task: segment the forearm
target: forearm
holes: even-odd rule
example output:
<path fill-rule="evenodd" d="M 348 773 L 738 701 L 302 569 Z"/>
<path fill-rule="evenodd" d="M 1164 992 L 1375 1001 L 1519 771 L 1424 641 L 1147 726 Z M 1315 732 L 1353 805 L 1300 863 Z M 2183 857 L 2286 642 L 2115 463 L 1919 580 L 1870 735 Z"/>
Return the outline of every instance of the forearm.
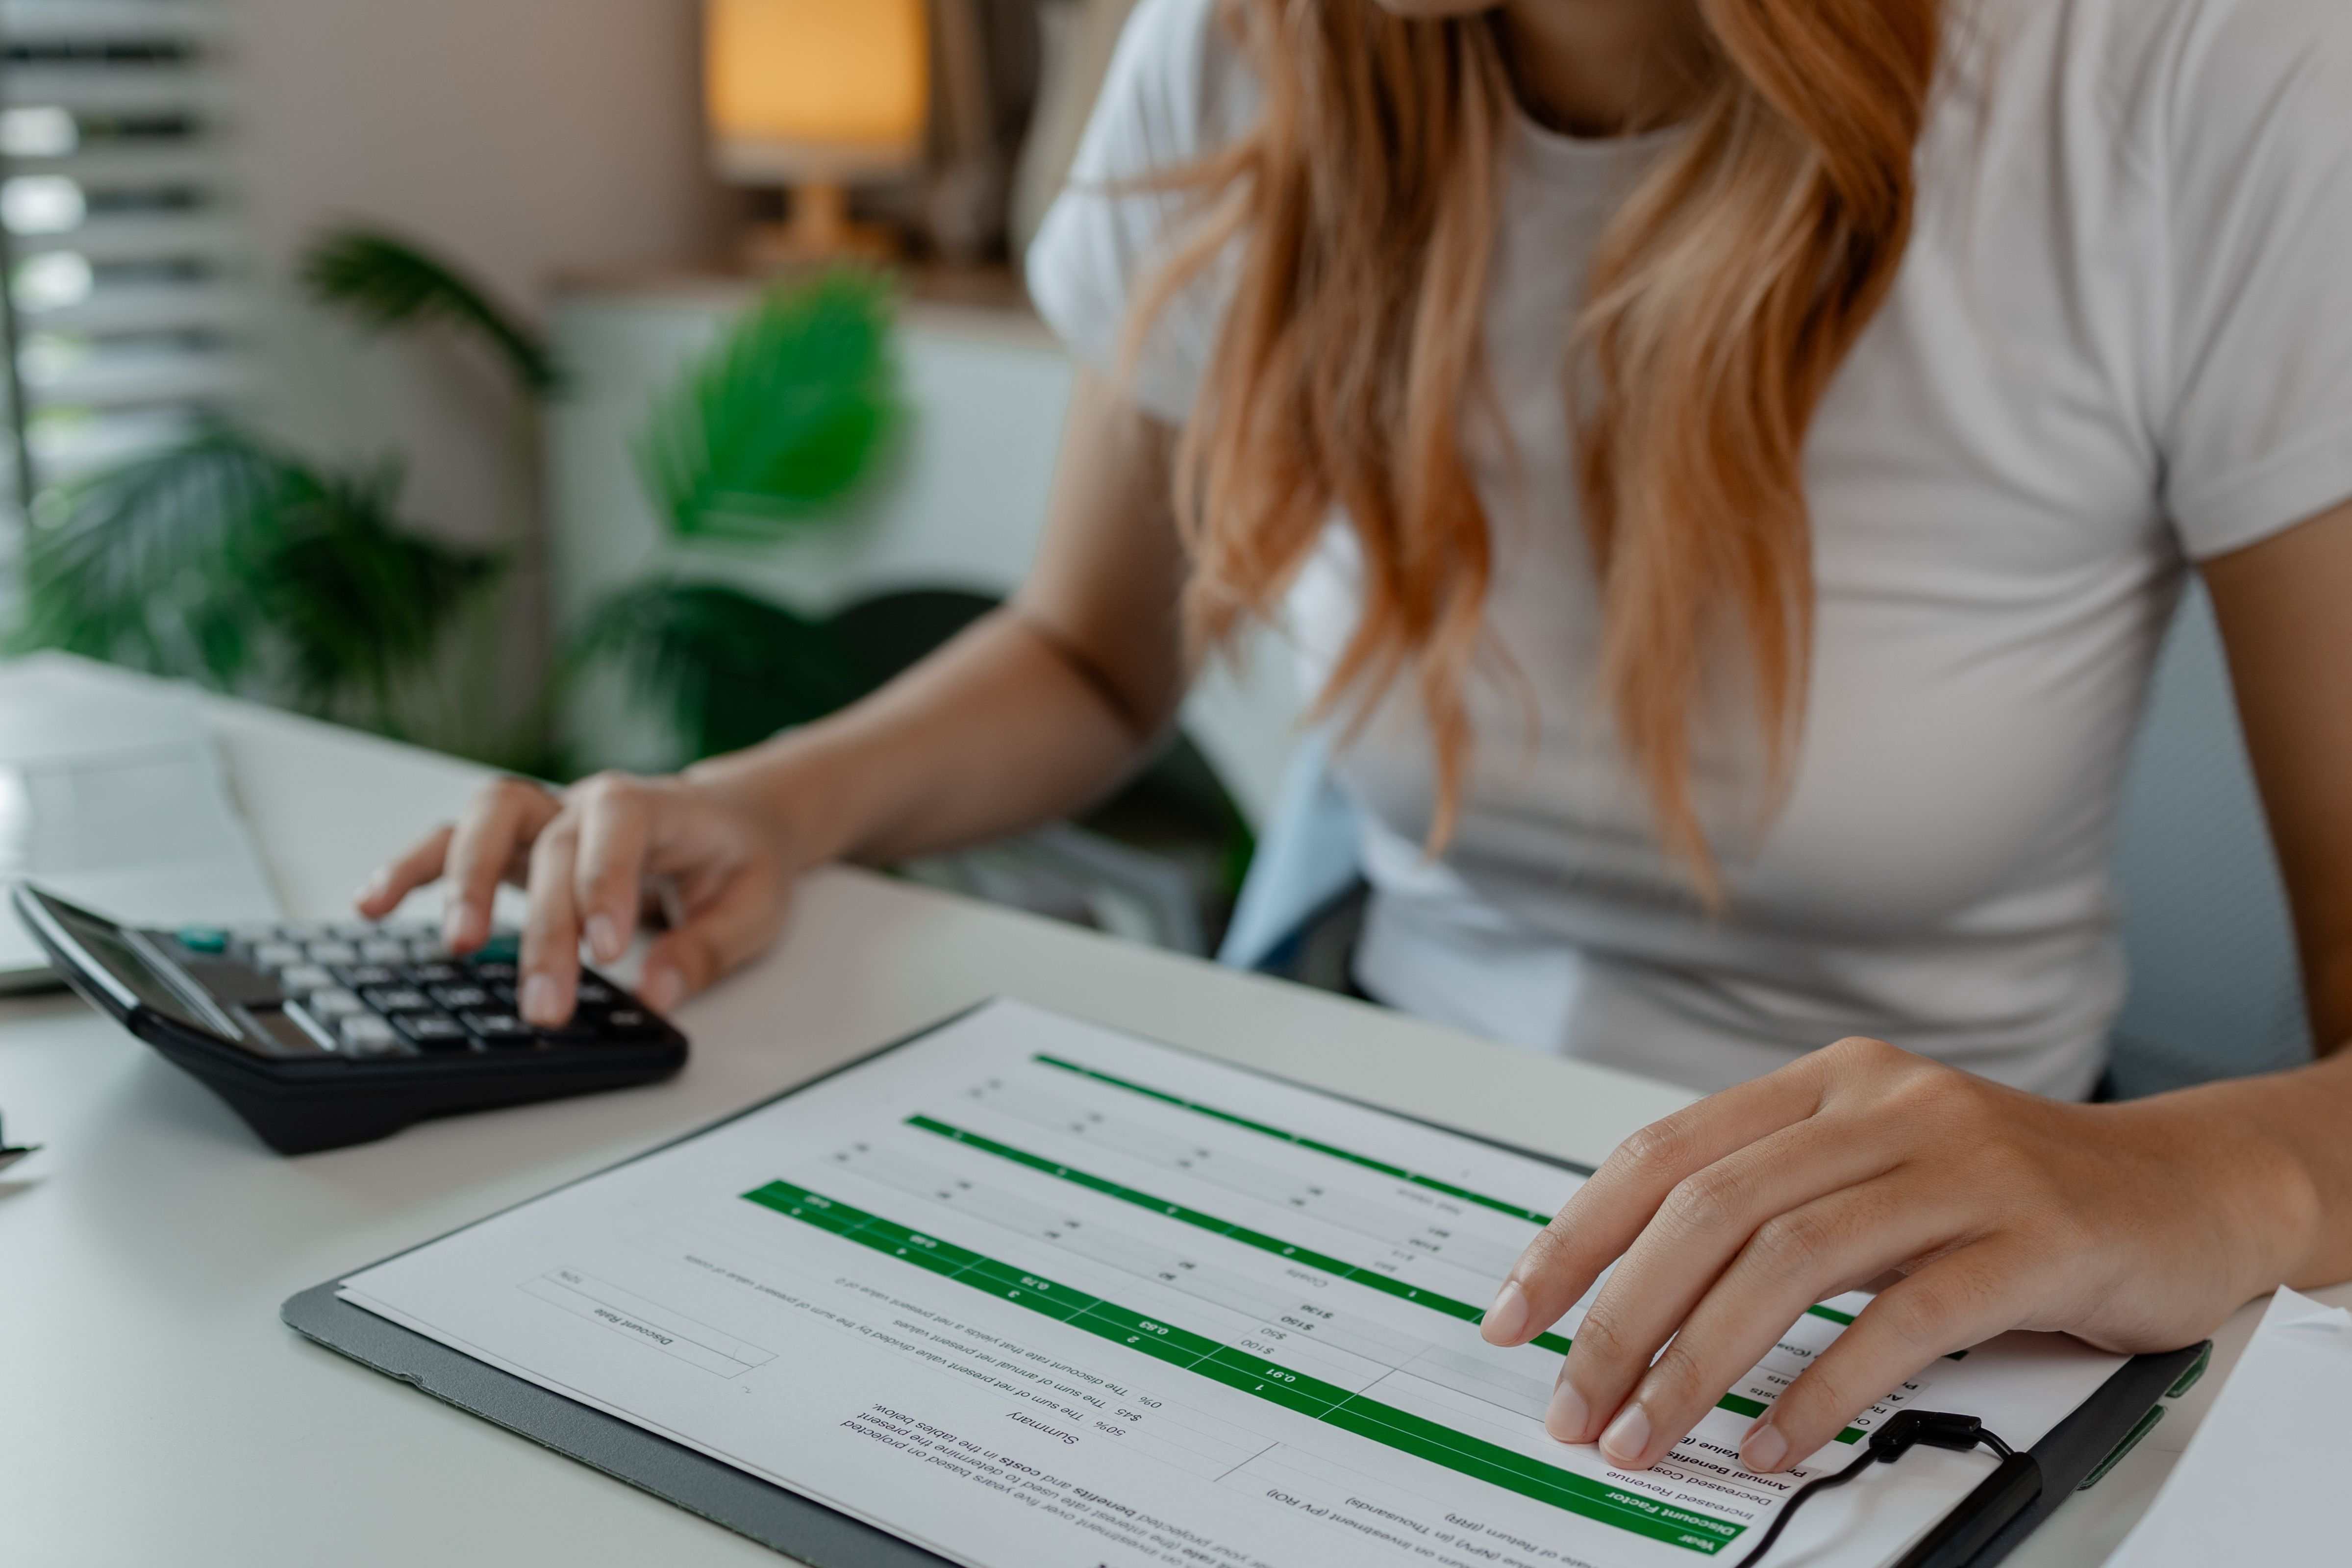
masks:
<path fill-rule="evenodd" d="M 2342 810 L 2343 785 L 2352 759 L 2352 621 L 2341 609 L 2352 583 L 2352 500 L 2201 566 L 2229 658 L 2238 715 L 2294 917 L 2306 1008 L 2324 1060 L 2305 1069 L 2188 1092 L 2261 1125 L 2303 1172 L 2314 1208 L 2307 1244 L 2280 1276 L 2292 1284 L 2330 1283 L 2352 1278 L 2352 818 Z"/>
<path fill-rule="evenodd" d="M 837 859 L 880 862 L 998 837 L 1067 812 L 1107 792 L 1147 755 L 1169 715 L 1128 711 L 1086 664 L 1013 609 L 992 614 L 875 695 L 834 716 L 755 747 L 695 766 L 688 777 L 724 790 L 772 822 L 792 863 L 809 865 Z"/>
<path fill-rule="evenodd" d="M 2116 1108 L 2171 1120 L 2180 1146 L 2209 1157 L 2183 1163 L 2214 1169 L 2209 1156 L 2220 1155 L 2219 1167 L 2239 1177 L 2241 1238 L 2264 1254 L 2255 1289 L 2284 1283 L 2304 1289 L 2352 1280 L 2352 1051 L 2340 1051 L 2301 1069 L 2201 1085 Z"/>

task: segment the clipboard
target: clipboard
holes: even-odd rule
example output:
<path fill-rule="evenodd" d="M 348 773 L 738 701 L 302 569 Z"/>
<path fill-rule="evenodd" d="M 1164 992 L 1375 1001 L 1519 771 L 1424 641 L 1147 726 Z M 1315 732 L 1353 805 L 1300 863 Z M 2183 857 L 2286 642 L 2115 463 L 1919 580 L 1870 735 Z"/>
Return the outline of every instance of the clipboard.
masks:
<path fill-rule="evenodd" d="M 281 1321 L 303 1337 L 443 1401 L 815 1568 L 956 1568 L 951 1560 L 763 1479 L 497 1368 L 340 1299 L 341 1276 L 292 1296 L 281 1306 Z M 2153 1425 L 2161 1399 L 2187 1392 L 2210 1347 L 2203 1343 L 2172 1352 L 2134 1357 L 2031 1449 L 2044 1479 L 2041 1495 L 2011 1515 L 1981 1489 L 1958 1502 L 1894 1568 L 1993 1568 L 2074 1492 L 2091 1484 Z M 922 1038 L 966 1015 L 962 1011 L 738 1112 L 580 1180 L 584 1181 L 687 1142 Z M 1448 1127 L 1448 1133 L 1588 1176 L 1590 1168 Z M 1299 1084 L 1334 1100 L 1349 1098 Z"/>

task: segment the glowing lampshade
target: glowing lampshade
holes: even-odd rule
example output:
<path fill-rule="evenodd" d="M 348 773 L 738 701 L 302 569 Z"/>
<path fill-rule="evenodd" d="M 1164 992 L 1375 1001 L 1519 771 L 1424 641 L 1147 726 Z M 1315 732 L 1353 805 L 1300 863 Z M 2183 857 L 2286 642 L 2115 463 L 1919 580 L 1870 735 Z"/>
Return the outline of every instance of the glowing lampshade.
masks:
<path fill-rule="evenodd" d="M 706 0 L 705 98 L 718 169 L 723 177 L 744 183 L 826 183 L 898 172 L 914 165 L 922 154 L 930 89 L 925 0 Z"/>

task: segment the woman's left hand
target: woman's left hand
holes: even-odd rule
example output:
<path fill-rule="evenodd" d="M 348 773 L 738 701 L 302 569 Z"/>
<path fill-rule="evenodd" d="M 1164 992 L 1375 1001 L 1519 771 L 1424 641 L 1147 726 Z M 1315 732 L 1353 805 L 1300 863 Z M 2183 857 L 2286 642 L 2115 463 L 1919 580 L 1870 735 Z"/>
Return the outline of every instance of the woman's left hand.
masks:
<path fill-rule="evenodd" d="M 1598 1442 L 1612 1464 L 1641 1469 L 1663 1458 L 1814 1301 L 1895 1277 L 1746 1434 L 1741 1460 L 1754 1473 L 1778 1471 L 1813 1454 L 1858 1414 L 1938 1357 L 2012 1328 L 2062 1331 L 2117 1353 L 2176 1348 L 2205 1334 L 2245 1300 L 2287 1277 L 2318 1223 L 2318 1193 L 2302 1166 L 2263 1134 L 2261 1116 L 2231 1113 L 2228 1085 L 2111 1105 L 2073 1105 L 2015 1091 L 1872 1040 L 1847 1040 L 1654 1124 L 1626 1140 L 1525 1251 L 1484 1321 L 1483 1334 L 1496 1344 L 1521 1344 L 1553 1323 L 1616 1263 L 1577 1329 L 1546 1422 L 1562 1442 Z"/>

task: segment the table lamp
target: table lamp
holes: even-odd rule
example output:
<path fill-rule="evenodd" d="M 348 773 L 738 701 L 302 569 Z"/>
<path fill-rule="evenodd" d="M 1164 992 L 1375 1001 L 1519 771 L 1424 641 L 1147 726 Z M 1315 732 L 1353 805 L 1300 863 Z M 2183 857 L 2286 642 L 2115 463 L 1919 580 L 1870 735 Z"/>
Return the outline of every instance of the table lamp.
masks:
<path fill-rule="evenodd" d="M 846 184 L 912 172 L 923 161 L 929 96 L 929 54 L 925 0 L 706 0 L 705 75 L 706 104 L 717 171 L 731 183 L 785 186 L 789 193 L 789 221 L 755 231 L 750 246 L 754 261 L 813 260 L 889 251 L 887 238 L 848 223 Z"/>

